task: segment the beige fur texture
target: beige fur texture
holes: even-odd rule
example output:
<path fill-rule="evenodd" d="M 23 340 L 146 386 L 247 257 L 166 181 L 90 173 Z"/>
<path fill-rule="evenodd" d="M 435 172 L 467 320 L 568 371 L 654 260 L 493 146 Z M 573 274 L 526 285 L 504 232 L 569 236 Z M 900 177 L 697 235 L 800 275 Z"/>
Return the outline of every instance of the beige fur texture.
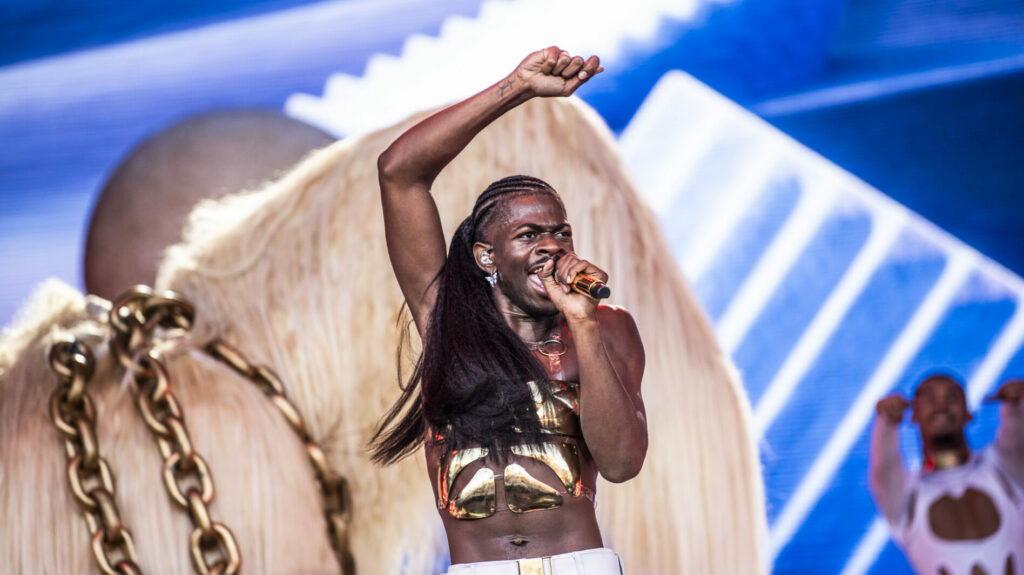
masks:
<path fill-rule="evenodd" d="M 193 348 L 217 335 L 278 372 L 334 468 L 350 479 L 354 496 L 353 545 L 360 574 L 436 573 L 446 552 L 421 453 L 389 468 L 374 467 L 364 447 L 378 418 L 397 397 L 396 347 L 407 319 L 398 316 L 402 300 L 387 259 L 376 179 L 376 158 L 415 119 L 357 139 L 344 140 L 310 156 L 284 177 L 262 189 L 201 204 L 192 215 L 185 242 L 167 252 L 157 286 L 181 292 L 197 306 Z M 648 411 L 650 446 L 645 469 L 632 482 L 599 485 L 597 507 L 607 545 L 621 552 L 629 574 L 743 574 L 764 572 L 764 507 L 758 460 L 750 432 L 748 402 L 728 359 L 720 353 L 708 322 L 673 261 L 655 217 L 637 195 L 615 151 L 613 138 L 598 116 L 578 100 L 535 100 L 504 116 L 479 136 L 439 177 L 433 188 L 448 237 L 470 209 L 477 194 L 495 179 L 520 172 L 551 182 L 565 200 L 579 253 L 609 271 L 614 303 L 627 307 L 637 320 L 647 352 L 644 394 Z M 185 345 L 172 364 L 173 383 L 195 443 L 210 465 L 218 490 L 212 513 L 236 532 L 248 573 L 334 572 L 311 473 L 295 437 L 267 402 L 252 386 Z M 0 540 L 0 553 L 25 569 L 42 564 L 54 573 L 83 572 L 89 561 L 85 531 L 66 490 L 61 443 L 46 414 L 46 400 L 56 382 L 43 361 L 52 326 L 84 325 L 82 297 L 65 287 L 49 286 L 0 344 L 0 502 L 9 526 Z M 118 501 L 135 536 L 143 569 L 163 573 L 189 573 L 185 549 L 188 521 L 161 490 L 157 449 L 134 412 L 130 396 L 106 367 L 90 388 L 97 401 L 101 447 L 118 477 Z"/>
<path fill-rule="evenodd" d="M 41 287 L 0 342 L 0 503 L 5 525 L 0 531 L 0 573 L 37 573 L 57 575 L 100 572 L 90 551 L 87 529 L 68 487 L 63 444 L 49 414 L 49 397 L 59 382 L 46 361 L 50 344 L 65 333 L 83 337 L 98 357 L 97 370 L 87 387 L 95 405 L 100 452 L 115 474 L 115 496 L 123 520 L 133 535 L 140 565 L 146 573 L 192 574 L 187 542 L 192 526 L 187 514 L 171 502 L 161 478 L 162 460 L 153 437 L 138 415 L 133 396 L 107 349 L 108 327 L 87 313 L 84 296 L 64 284 L 52 280 Z M 300 442 L 261 393 L 219 364 L 200 355 L 189 355 L 187 341 L 171 364 L 172 383 L 196 450 L 209 462 L 216 488 L 211 515 L 231 528 L 243 550 L 246 573 L 337 573 L 320 516 L 321 503 Z"/>

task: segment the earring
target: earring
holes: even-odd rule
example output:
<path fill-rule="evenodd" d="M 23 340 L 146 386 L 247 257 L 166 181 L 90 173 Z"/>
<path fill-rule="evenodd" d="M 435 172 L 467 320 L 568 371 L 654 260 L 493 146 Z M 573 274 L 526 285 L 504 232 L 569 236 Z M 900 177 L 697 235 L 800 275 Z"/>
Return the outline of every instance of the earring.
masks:
<path fill-rule="evenodd" d="M 484 277 L 488 282 L 492 288 L 495 287 L 498 282 L 498 274 L 496 270 Z M 493 265 L 493 260 L 490 254 L 490 250 L 489 250 L 481 254 L 480 259 L 481 264 L 486 265 Z"/>

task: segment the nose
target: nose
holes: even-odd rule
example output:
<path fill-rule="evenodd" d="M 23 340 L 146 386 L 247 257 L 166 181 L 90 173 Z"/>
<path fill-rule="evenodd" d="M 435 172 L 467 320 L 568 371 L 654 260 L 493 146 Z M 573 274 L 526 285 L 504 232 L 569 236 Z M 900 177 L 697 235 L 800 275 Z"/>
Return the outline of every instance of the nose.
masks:
<path fill-rule="evenodd" d="M 565 251 L 563 246 L 557 241 L 552 233 L 543 233 L 537 245 L 536 252 L 542 255 L 555 256 L 561 255 Z"/>

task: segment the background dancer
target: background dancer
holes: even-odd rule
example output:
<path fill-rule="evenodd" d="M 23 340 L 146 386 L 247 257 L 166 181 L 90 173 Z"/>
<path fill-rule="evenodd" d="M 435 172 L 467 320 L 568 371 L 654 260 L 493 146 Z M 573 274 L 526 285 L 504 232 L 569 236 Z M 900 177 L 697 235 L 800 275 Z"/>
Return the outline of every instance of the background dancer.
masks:
<path fill-rule="evenodd" d="M 971 420 L 962 386 L 950 375 L 933 375 L 920 382 L 910 402 L 898 393 L 879 400 L 872 439 L 870 485 L 877 504 L 886 517 L 894 537 L 918 573 L 932 575 L 1017 574 L 1024 568 L 1024 417 L 1024 379 L 1005 382 L 992 398 L 1002 402 L 1000 427 L 996 443 L 979 452 L 972 452 L 965 439 L 964 428 Z M 921 470 L 913 475 L 905 469 L 899 447 L 899 425 L 908 406 L 912 411 L 912 420 L 920 430 L 924 463 Z"/>

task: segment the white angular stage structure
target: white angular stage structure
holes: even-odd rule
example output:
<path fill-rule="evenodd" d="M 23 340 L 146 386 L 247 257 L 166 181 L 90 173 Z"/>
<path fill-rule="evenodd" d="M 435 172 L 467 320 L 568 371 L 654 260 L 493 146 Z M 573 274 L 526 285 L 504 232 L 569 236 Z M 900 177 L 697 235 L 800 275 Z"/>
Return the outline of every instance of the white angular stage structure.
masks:
<path fill-rule="evenodd" d="M 868 434 L 876 400 L 895 390 L 907 394 L 924 373 L 947 369 L 965 379 L 970 409 L 979 413 L 968 431 L 972 445 L 988 444 L 994 437 L 998 409 L 981 401 L 1005 376 L 1024 374 L 1024 281 L 683 73 L 669 73 L 659 82 L 620 139 L 621 149 L 642 192 L 660 216 L 678 260 L 715 323 L 720 342 L 741 371 L 755 414 L 755 425 L 761 439 L 775 573 L 889 573 L 905 561 L 889 541 L 887 525 L 876 515 L 867 488 Z M 901 437 L 906 460 L 919 465 L 919 439 L 906 423 Z"/>

